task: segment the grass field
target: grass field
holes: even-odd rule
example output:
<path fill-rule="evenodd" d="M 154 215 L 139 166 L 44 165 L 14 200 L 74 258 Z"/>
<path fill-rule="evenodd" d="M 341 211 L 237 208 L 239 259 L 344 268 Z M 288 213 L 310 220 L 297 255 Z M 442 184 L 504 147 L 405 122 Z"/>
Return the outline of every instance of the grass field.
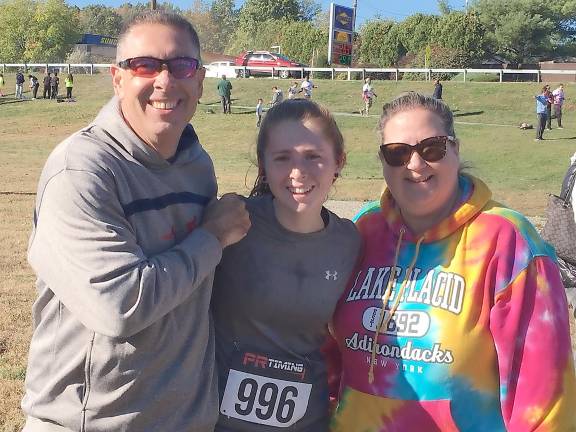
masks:
<path fill-rule="evenodd" d="M 0 350 L 0 431 L 17 431 L 21 425 L 22 418 L 19 408 L 29 340 L 31 333 L 31 305 L 34 299 L 33 276 L 26 262 L 25 252 L 30 226 L 36 184 L 44 161 L 53 147 L 70 133 L 89 123 L 112 93 L 109 77 L 103 74 L 92 76 L 75 75 L 75 103 L 60 103 L 44 100 L 13 101 L 14 75 L 6 75 L 8 97 L 0 98 L 0 173 L 0 239 L 3 246 L 0 250 Z M 549 191 L 557 194 L 571 155 L 576 151 L 575 97 L 576 85 L 566 85 L 567 101 L 564 117 L 565 129 L 546 131 L 544 142 L 534 142 L 534 130 L 522 131 L 516 126 L 522 122 L 536 123 L 533 95 L 538 93 L 541 83 L 458 83 L 446 82 L 444 86 L 444 98 L 455 112 L 463 158 L 473 166 L 470 172 L 483 178 L 492 189 L 497 199 L 531 216 L 542 216 Z M 215 79 L 206 79 L 203 98 L 193 122 L 202 142 L 214 159 L 221 193 L 231 191 L 246 193 L 255 173 L 252 162 L 256 134 L 254 108 L 258 97 L 270 100 L 272 85 L 279 85 L 286 90 L 290 82 L 266 79 L 233 80 L 233 116 L 220 115 Z M 348 152 L 348 164 L 330 198 L 357 200 L 376 199 L 382 186 L 381 173 L 376 155 L 378 140 L 376 129 L 377 116 L 367 118 L 356 115 L 361 105 L 361 82 L 313 80 L 317 86 L 313 98 L 334 111 L 345 138 Z M 376 81 L 375 87 L 378 105 L 403 91 L 414 90 L 431 93 L 433 84 L 424 82 L 390 82 Z"/>

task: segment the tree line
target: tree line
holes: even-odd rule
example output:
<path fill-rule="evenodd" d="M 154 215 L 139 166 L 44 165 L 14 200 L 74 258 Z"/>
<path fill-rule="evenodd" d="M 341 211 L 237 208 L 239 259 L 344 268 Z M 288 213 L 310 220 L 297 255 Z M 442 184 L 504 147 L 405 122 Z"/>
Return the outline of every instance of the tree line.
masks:
<path fill-rule="evenodd" d="M 410 67 L 468 67 L 490 58 L 497 58 L 514 63 L 529 63 L 543 59 L 576 56 L 576 0 L 476 0 L 465 10 L 452 10 L 446 0 L 439 0 L 440 15 L 417 13 L 399 22 L 378 17 L 365 21 L 356 31 L 354 42 L 354 64 L 377 67 L 403 66 Z M 236 55 L 245 49 L 267 49 L 280 44 L 283 53 L 295 60 L 318 67 L 327 64 L 328 26 L 328 13 L 313 0 L 246 0 L 240 8 L 236 8 L 234 0 L 195 0 L 189 9 L 183 10 L 167 2 L 160 3 L 159 7 L 181 13 L 194 25 L 199 34 L 203 50 Z M 81 8 L 69 5 L 63 0 L 0 0 L 0 62 L 57 62 L 66 59 L 72 62 L 90 61 L 72 50 L 83 32 L 116 37 L 124 21 L 149 8 L 147 3 L 126 3 L 119 7 L 92 5 Z"/>

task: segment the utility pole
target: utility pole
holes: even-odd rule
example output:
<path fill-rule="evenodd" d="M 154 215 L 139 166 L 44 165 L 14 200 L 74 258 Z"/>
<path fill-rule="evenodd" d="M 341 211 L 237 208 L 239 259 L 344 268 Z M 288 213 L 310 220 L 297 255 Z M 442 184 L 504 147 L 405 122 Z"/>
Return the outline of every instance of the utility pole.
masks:
<path fill-rule="evenodd" d="M 151 4 L 150 2 L 151 8 L 152 10 L 156 10 L 157 8 L 156 0 L 151 0 Z"/>
<path fill-rule="evenodd" d="M 355 26 L 357 14 L 357 0 L 353 0 L 353 21 L 351 41 L 353 48 L 354 46 L 354 37 L 356 30 L 355 31 Z M 352 65 L 353 59 L 353 55 L 351 52 L 350 57 L 350 62 L 348 66 L 349 67 L 353 66 Z M 354 51 L 354 50 L 352 47 L 352 51 Z"/>

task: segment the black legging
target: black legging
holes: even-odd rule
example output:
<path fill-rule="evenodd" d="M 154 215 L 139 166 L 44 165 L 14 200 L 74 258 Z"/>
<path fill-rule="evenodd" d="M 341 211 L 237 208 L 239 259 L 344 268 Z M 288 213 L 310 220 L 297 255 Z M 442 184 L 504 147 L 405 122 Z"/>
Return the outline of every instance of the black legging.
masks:
<path fill-rule="evenodd" d="M 73 87 L 66 87 L 66 98 L 70 99 L 71 97 L 72 99 L 72 91 Z"/>

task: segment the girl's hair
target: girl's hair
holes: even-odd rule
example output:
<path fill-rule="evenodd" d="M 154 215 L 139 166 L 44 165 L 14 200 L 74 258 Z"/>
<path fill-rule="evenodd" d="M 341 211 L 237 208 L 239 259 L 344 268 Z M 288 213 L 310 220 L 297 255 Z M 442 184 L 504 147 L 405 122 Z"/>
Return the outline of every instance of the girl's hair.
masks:
<path fill-rule="evenodd" d="M 271 193 L 269 186 L 266 180 L 266 175 L 264 167 L 264 156 L 268 143 L 273 137 L 272 133 L 275 126 L 284 121 L 298 121 L 302 122 L 313 121 L 317 122 L 323 131 L 325 137 L 333 143 L 335 156 L 340 167 L 344 166 L 346 159 L 343 137 L 331 113 L 325 108 L 310 100 L 304 99 L 294 99 L 284 101 L 270 109 L 266 114 L 262 122 L 258 135 L 256 153 L 257 157 L 258 173 L 253 187 L 249 197 L 260 196 Z"/>
<path fill-rule="evenodd" d="M 413 109 L 420 108 L 430 111 L 438 115 L 442 121 L 447 134 L 451 136 L 456 137 L 454 129 L 454 122 L 453 115 L 450 109 L 443 101 L 421 94 L 414 92 L 407 92 L 399 96 L 390 102 L 384 104 L 382 114 L 379 123 L 379 130 L 383 138 L 383 134 L 384 128 L 389 119 L 396 114 Z"/>
<path fill-rule="evenodd" d="M 73 76 L 70 72 L 67 77 L 68 80 L 73 81 Z"/>

